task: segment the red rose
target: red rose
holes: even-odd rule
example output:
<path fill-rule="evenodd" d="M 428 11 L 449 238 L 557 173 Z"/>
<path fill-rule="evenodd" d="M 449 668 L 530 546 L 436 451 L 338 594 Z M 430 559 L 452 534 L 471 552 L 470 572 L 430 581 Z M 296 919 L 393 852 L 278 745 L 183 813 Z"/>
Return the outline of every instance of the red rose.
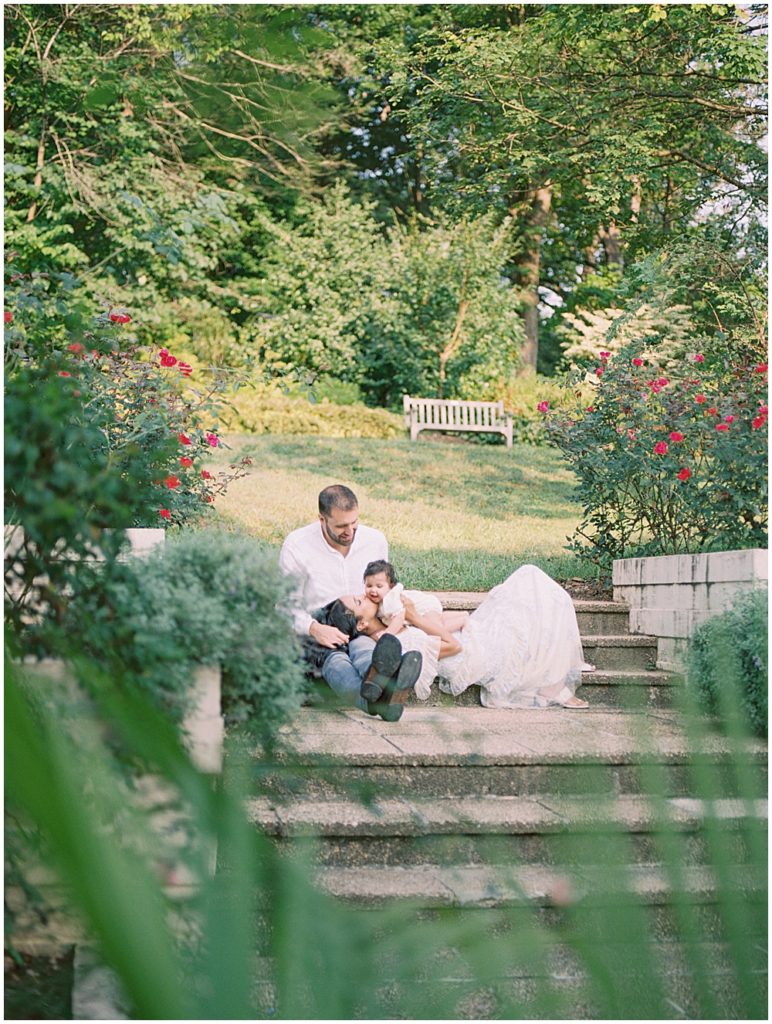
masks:
<path fill-rule="evenodd" d="M 179 361 L 178 368 L 183 375 L 188 377 L 192 375 L 192 366 L 182 361 Z"/>
<path fill-rule="evenodd" d="M 727 423 L 731 423 L 735 421 L 735 416 L 733 415 L 728 415 L 724 417 L 724 421 Z"/>
<path fill-rule="evenodd" d="M 212 474 L 208 471 L 204 469 L 204 470 L 201 471 L 201 477 L 206 480 L 211 479 L 212 479 Z"/>
<path fill-rule="evenodd" d="M 603 373 L 604 372 L 602 367 L 598 367 L 594 371 L 598 378 L 602 377 Z"/>
<path fill-rule="evenodd" d="M 767 373 L 768 367 L 767 363 L 757 365 L 754 369 L 754 373 Z"/>
<path fill-rule="evenodd" d="M 13 313 L 10 311 L 4 311 L 4 323 L 11 323 L 13 319 Z"/>
<path fill-rule="evenodd" d="M 159 515 L 163 518 L 169 520 L 171 519 L 171 512 L 167 509 L 163 508 L 159 510 Z"/>
<path fill-rule="evenodd" d="M 548 401 L 541 401 L 536 406 L 537 410 L 542 413 L 546 413 L 549 409 L 549 405 Z"/>
<path fill-rule="evenodd" d="M 674 431 L 669 434 L 670 440 L 674 442 L 680 442 L 684 440 L 684 435 L 678 431 Z"/>
<path fill-rule="evenodd" d="M 212 495 L 206 495 L 206 501 L 210 503 L 214 501 L 214 499 Z"/>
<path fill-rule="evenodd" d="M 191 439 L 183 433 L 178 434 L 178 438 L 181 444 L 186 445 L 191 445 L 192 443 Z"/>
<path fill-rule="evenodd" d="M 600 352 L 600 358 L 603 363 L 607 362 L 610 357 L 611 353 L 609 352 L 604 351 Z"/>
<path fill-rule="evenodd" d="M 110 313 L 110 320 L 115 323 L 119 324 L 123 324 L 131 322 L 131 318 L 128 314 Z"/>
<path fill-rule="evenodd" d="M 704 355 L 699 353 L 694 355 L 694 360 L 695 362 L 700 363 L 704 362 Z"/>
<path fill-rule="evenodd" d="M 213 447 L 216 447 L 220 444 L 219 439 L 216 434 L 210 432 L 206 434 L 206 440 L 207 444 Z"/>
<path fill-rule="evenodd" d="M 193 464 L 193 460 L 188 457 L 180 457 L 179 460 L 180 464 L 185 468 L 190 468 Z"/>
<path fill-rule="evenodd" d="M 170 489 L 174 489 L 180 486 L 181 481 L 173 474 L 164 479 L 164 484 Z"/>
<path fill-rule="evenodd" d="M 727 423 L 720 423 L 715 426 L 716 431 L 727 431 L 730 429 Z"/>
<path fill-rule="evenodd" d="M 67 371 L 59 371 L 58 374 L 61 377 L 69 377 L 72 375 Z"/>
<path fill-rule="evenodd" d="M 586 410 L 589 413 L 591 413 L 595 411 L 594 407 L 592 406 L 588 406 Z"/>
<path fill-rule="evenodd" d="M 706 400 L 706 396 L 702 394 L 697 394 L 695 397 L 695 401 L 699 404 L 703 404 Z"/>
<path fill-rule="evenodd" d="M 653 450 L 656 454 L 660 454 L 665 455 L 668 451 L 668 445 L 665 441 L 661 441 L 656 443 Z"/>
<path fill-rule="evenodd" d="M 634 366 L 639 367 L 643 365 L 644 360 L 638 357 L 636 357 L 632 359 L 632 362 Z"/>
<path fill-rule="evenodd" d="M 717 415 L 718 411 L 717 407 L 711 407 L 706 410 L 706 414 L 711 415 Z"/>
<path fill-rule="evenodd" d="M 689 479 L 691 475 L 691 470 L 687 467 L 683 467 L 679 472 L 676 477 L 681 481 L 685 481 Z"/>
<path fill-rule="evenodd" d="M 76 342 L 67 346 L 68 351 L 72 352 L 75 354 L 79 354 L 84 351 L 84 346 L 80 342 Z"/>
<path fill-rule="evenodd" d="M 669 382 L 668 378 L 658 378 L 657 383 L 661 388 L 666 387 Z"/>
<path fill-rule="evenodd" d="M 760 429 L 766 422 L 766 416 L 761 415 L 753 419 L 752 424 L 754 430 Z"/>

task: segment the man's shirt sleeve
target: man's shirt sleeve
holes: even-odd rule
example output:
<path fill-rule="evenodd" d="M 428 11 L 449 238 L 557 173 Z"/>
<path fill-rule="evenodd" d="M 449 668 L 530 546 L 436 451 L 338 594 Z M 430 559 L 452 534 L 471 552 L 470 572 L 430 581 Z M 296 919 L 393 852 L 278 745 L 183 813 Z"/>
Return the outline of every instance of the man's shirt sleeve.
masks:
<path fill-rule="evenodd" d="M 279 567 L 284 574 L 294 579 L 296 584 L 291 596 L 291 600 L 293 605 L 292 616 L 295 632 L 303 636 L 308 635 L 310 626 L 313 620 L 306 608 L 305 594 L 308 582 L 308 575 L 300 563 L 290 544 L 286 540 L 281 549 L 279 559 Z"/>

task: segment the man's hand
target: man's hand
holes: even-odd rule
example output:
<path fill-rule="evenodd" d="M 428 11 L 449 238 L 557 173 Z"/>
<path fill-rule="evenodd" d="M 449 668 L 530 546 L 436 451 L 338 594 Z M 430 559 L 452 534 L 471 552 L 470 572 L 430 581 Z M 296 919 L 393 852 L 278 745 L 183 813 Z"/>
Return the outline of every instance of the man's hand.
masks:
<path fill-rule="evenodd" d="M 309 628 L 309 635 L 321 645 L 330 648 L 334 648 L 345 645 L 349 642 L 349 637 L 336 627 L 329 625 L 325 625 L 315 620 L 313 620 Z"/>

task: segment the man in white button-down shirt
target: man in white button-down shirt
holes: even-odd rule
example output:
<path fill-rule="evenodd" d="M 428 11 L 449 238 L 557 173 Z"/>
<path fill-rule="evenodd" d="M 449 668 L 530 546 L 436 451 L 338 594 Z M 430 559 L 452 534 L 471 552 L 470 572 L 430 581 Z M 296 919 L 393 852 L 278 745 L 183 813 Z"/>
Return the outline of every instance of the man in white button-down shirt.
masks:
<path fill-rule="evenodd" d="M 360 695 L 361 682 L 371 665 L 374 640 L 364 635 L 349 641 L 348 636 L 334 626 L 315 621 L 310 612 L 346 594 L 359 594 L 363 592 L 364 569 L 371 560 L 388 559 L 388 546 L 384 533 L 359 523 L 358 498 L 344 485 L 331 485 L 320 492 L 318 520 L 289 534 L 281 548 L 279 564 L 283 572 L 296 578 L 294 623 L 296 632 L 302 637 L 309 636 L 324 647 L 334 650 L 324 663 L 322 673 L 329 686 L 347 701 L 367 710 L 367 705 Z M 334 649 L 348 644 L 348 652 Z"/>

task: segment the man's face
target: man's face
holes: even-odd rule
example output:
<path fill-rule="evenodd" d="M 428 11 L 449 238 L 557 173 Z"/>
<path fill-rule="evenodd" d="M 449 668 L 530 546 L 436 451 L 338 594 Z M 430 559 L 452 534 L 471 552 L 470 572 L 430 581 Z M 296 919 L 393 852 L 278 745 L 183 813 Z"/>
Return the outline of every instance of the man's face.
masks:
<path fill-rule="evenodd" d="M 391 585 L 384 571 L 365 577 L 365 592 L 368 599 L 376 604 L 381 604 L 385 595 L 391 589 Z"/>
<path fill-rule="evenodd" d="M 330 543 L 343 547 L 349 547 L 353 542 L 358 525 L 358 506 L 350 510 L 333 509 L 329 516 L 320 515 L 320 520 L 323 533 L 325 537 Z"/>

